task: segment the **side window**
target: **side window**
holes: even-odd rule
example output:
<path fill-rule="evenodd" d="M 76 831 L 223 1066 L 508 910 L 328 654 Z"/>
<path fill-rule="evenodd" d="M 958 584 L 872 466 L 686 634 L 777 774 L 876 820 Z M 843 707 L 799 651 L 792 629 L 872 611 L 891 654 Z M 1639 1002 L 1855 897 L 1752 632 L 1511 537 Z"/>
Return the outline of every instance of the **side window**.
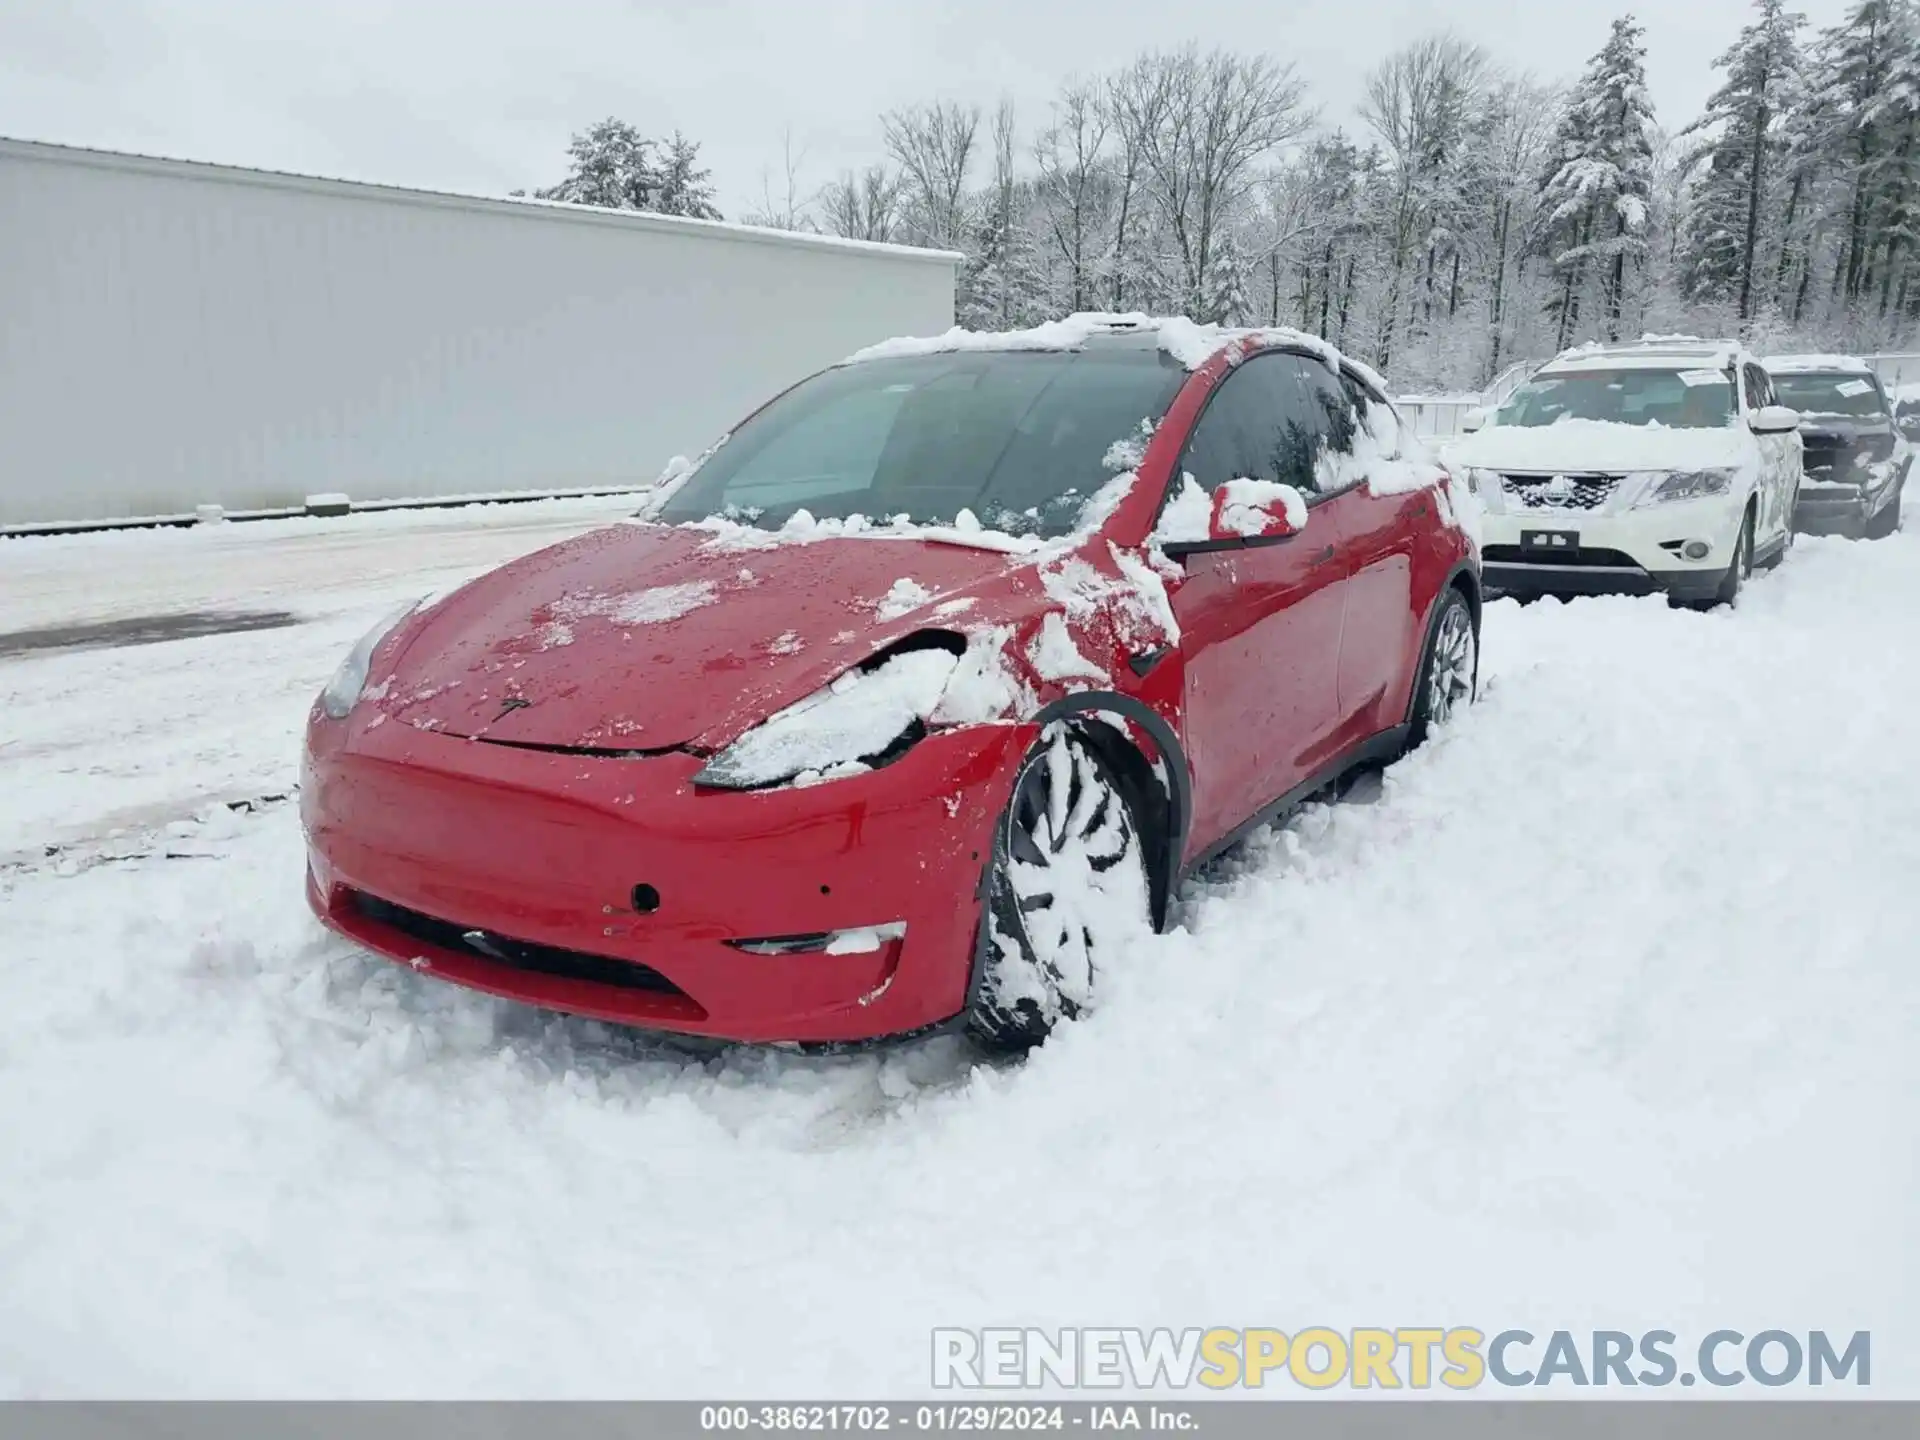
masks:
<path fill-rule="evenodd" d="M 1303 362 L 1300 369 L 1301 379 L 1316 414 L 1325 449 L 1341 456 L 1353 454 L 1358 430 L 1364 420 L 1364 410 L 1357 406 L 1344 384 L 1323 366 L 1310 362 Z"/>
<path fill-rule="evenodd" d="M 1315 460 L 1322 436 L 1318 407 L 1311 403 L 1300 378 L 1302 363 L 1296 356 L 1273 354 L 1253 357 L 1225 376 L 1197 423 L 1175 475 L 1176 488 L 1181 470 L 1192 475 L 1198 485 L 1209 492 L 1236 478 L 1260 479 L 1293 485 L 1307 495 L 1313 493 Z"/>
<path fill-rule="evenodd" d="M 1742 367 L 1746 407 L 1750 412 L 1759 410 L 1769 403 L 1767 384 L 1765 375 L 1757 366 L 1749 363 Z"/>

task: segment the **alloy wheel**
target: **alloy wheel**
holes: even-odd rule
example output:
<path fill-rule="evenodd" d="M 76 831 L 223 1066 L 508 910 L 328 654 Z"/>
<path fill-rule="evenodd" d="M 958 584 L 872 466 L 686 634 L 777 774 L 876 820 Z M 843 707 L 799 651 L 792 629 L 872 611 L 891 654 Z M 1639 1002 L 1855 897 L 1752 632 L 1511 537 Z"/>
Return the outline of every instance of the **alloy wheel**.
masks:
<path fill-rule="evenodd" d="M 1471 702 L 1476 673 L 1477 647 L 1470 617 L 1464 604 L 1449 606 L 1436 634 L 1428 672 L 1426 717 L 1430 725 L 1443 724 L 1451 718 L 1457 708 Z"/>

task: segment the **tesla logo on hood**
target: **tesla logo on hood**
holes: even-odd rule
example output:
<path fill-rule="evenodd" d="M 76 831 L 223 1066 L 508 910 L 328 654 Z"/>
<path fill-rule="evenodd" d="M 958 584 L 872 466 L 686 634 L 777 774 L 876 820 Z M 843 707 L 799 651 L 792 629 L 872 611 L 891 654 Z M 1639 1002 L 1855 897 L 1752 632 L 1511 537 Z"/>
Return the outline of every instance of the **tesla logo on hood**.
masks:
<path fill-rule="evenodd" d="M 526 708 L 531 705 L 532 701 L 518 696 L 510 696 L 503 700 L 499 714 L 495 717 L 496 721 L 519 709 Z"/>

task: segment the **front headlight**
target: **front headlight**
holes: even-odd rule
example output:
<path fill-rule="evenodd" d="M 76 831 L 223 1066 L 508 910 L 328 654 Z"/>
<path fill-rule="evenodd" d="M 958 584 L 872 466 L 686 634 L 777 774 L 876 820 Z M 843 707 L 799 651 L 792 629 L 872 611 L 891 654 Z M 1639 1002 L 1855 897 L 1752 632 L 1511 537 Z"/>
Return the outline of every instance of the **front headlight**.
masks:
<path fill-rule="evenodd" d="M 1012 632 L 1008 627 L 993 627 L 966 639 L 952 632 L 927 631 L 866 661 L 810 696 L 778 712 L 728 745 L 693 776 L 696 787 L 750 790 L 835 779 L 871 770 L 896 760 L 936 726 L 992 723 L 1032 709 L 1035 697 L 1007 667 L 1004 647 Z"/>
<path fill-rule="evenodd" d="M 388 616 L 356 642 L 321 693 L 320 704 L 328 718 L 337 720 L 345 718 L 359 700 L 365 687 L 372 655 L 382 641 L 423 603 L 425 596 L 408 603 Z"/>
<path fill-rule="evenodd" d="M 720 752 L 694 778 L 696 785 L 728 789 L 755 789 L 783 784 L 808 775 L 824 779 L 862 771 L 910 746 L 923 734 L 926 720 L 936 708 L 961 658 L 946 648 L 924 648 L 893 654 L 875 665 L 846 672 L 823 689 L 770 717 Z"/>
<path fill-rule="evenodd" d="M 1636 503 L 1635 508 L 1726 495 L 1731 489 L 1733 472 L 1729 470 L 1699 470 L 1671 473 L 1651 486 Z"/>

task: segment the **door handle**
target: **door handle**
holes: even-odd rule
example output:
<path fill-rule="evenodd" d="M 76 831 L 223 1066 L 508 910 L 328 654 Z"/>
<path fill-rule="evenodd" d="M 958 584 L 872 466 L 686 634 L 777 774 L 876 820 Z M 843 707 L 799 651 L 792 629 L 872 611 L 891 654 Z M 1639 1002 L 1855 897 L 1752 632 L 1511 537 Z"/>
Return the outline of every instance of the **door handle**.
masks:
<path fill-rule="evenodd" d="M 1335 554 L 1334 546 L 1328 545 L 1310 561 L 1310 565 L 1316 567 L 1332 560 Z"/>

